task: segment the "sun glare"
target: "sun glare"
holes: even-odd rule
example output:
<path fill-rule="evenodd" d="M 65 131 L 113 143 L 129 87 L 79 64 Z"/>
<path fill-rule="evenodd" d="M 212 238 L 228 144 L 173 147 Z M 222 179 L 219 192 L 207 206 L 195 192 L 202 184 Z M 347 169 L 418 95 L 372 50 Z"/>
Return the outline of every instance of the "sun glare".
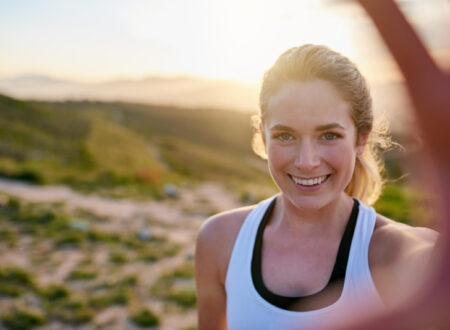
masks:
<path fill-rule="evenodd" d="M 170 7 L 162 5 L 152 9 L 157 19 L 149 20 L 144 9 L 130 7 L 126 13 L 129 26 L 135 35 L 146 40 L 150 43 L 158 43 L 164 45 L 167 53 L 160 55 L 174 57 L 178 54 L 177 69 L 195 75 L 239 80 L 244 82 L 255 83 L 259 81 L 263 73 L 275 60 L 280 53 L 290 47 L 307 43 L 316 43 L 325 44 L 349 56 L 353 54 L 349 20 L 345 13 L 328 9 L 318 1 L 295 1 L 285 0 L 279 1 L 231 0 L 226 2 L 222 1 L 194 2 L 174 1 Z M 166 72 L 170 72 L 170 68 L 163 67 Z"/>
<path fill-rule="evenodd" d="M 332 12 L 319 5 L 313 5 L 299 1 L 295 2 L 277 3 L 268 1 L 255 3 L 243 7 L 236 3 L 239 8 L 228 7 L 228 11 L 220 10 L 226 16 L 222 19 L 226 22 L 220 32 L 220 37 L 216 39 L 223 45 L 227 45 L 226 51 L 213 57 L 215 63 L 209 67 L 205 67 L 202 73 L 211 76 L 233 75 L 236 79 L 252 82 L 258 82 L 267 68 L 271 66 L 280 53 L 291 47 L 307 43 L 325 44 L 349 56 L 353 55 L 353 49 L 350 31 L 351 27 L 346 16 Z M 221 65 L 216 65 L 219 60 Z M 216 32 L 211 30 L 211 34 Z"/>

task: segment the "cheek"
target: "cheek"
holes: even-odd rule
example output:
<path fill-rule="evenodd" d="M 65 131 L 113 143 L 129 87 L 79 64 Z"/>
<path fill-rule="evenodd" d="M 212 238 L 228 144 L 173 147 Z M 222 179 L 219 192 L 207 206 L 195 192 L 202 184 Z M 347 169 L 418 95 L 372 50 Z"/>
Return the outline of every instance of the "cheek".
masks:
<path fill-rule="evenodd" d="M 272 177 L 278 185 L 280 179 L 284 176 L 284 172 L 288 166 L 292 163 L 292 152 L 289 152 L 289 148 L 271 145 L 270 146 L 270 142 L 267 146 L 268 166 L 269 171 Z"/>
<path fill-rule="evenodd" d="M 350 145 L 343 144 L 343 145 L 332 148 L 327 152 L 327 160 L 335 167 L 343 171 L 348 171 L 353 173 L 354 166 L 356 157 L 356 151 L 354 147 Z"/>
<path fill-rule="evenodd" d="M 266 150 L 268 156 L 268 160 L 269 164 L 272 164 L 272 166 L 281 166 L 287 162 L 291 161 L 294 154 L 294 150 L 291 150 L 291 148 L 285 146 L 281 147 L 273 144 L 268 143 Z"/>

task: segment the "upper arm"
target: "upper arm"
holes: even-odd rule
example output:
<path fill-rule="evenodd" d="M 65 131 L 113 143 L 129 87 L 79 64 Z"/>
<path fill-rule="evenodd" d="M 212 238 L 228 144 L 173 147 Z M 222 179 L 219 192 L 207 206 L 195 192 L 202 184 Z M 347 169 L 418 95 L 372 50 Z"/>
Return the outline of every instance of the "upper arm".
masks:
<path fill-rule="evenodd" d="M 438 234 L 433 230 L 426 228 L 416 228 L 393 222 L 392 220 L 386 219 L 381 220 L 382 225 L 377 228 L 373 235 L 369 252 L 369 261 L 373 279 L 380 295 L 386 304 L 390 305 L 402 301 L 417 291 L 426 279 L 429 274 L 430 264 Z"/>
<path fill-rule="evenodd" d="M 197 293 L 198 325 L 198 329 L 226 329 L 226 302 L 225 283 L 226 272 L 234 243 L 236 237 L 242 223 L 248 213 L 245 209 L 215 216 L 207 220 L 202 226 L 198 235 L 196 243 L 195 260 L 195 272 Z"/>
<path fill-rule="evenodd" d="M 432 261 L 434 250 L 438 235 L 435 231 L 427 228 L 410 228 L 411 232 L 409 234 L 409 240 L 404 244 L 404 248 L 397 268 L 398 276 L 404 279 L 404 286 L 417 284 L 416 286 L 428 276 L 433 266 Z M 412 273 L 416 276 L 411 276 Z"/>
<path fill-rule="evenodd" d="M 198 319 L 198 325 L 199 329 L 226 329 L 226 297 L 224 287 L 220 280 L 219 267 L 219 259 L 217 261 L 214 241 L 216 236 L 213 229 L 203 226 L 197 238 L 195 256 L 195 272 L 197 295 Z"/>

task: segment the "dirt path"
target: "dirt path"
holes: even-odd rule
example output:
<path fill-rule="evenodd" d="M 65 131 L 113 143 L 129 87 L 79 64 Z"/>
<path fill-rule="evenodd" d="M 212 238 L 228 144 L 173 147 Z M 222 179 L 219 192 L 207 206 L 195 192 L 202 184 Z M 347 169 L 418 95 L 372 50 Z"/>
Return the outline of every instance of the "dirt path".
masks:
<path fill-rule="evenodd" d="M 175 201 L 155 201 L 141 202 L 128 199 L 123 199 L 119 200 L 91 195 L 86 195 L 76 192 L 69 188 L 64 186 L 38 186 L 10 180 L 0 179 L 0 191 L 34 202 L 63 202 L 69 205 L 87 209 L 100 216 L 127 218 L 142 215 L 146 215 L 153 216 L 165 221 L 172 222 L 182 217 L 183 219 L 190 216 L 183 211 L 183 208 L 193 208 L 190 204 L 201 203 L 206 203 L 218 211 L 222 211 L 228 209 L 240 206 L 237 198 L 223 189 L 219 184 L 211 183 L 204 183 L 192 189 L 184 188 L 179 189 L 179 199 Z"/>
<path fill-rule="evenodd" d="M 130 263 L 123 266 L 123 272 L 139 274 L 139 280 L 146 287 L 150 287 L 163 273 L 175 268 L 193 257 L 195 236 L 202 222 L 212 213 L 240 206 L 238 199 L 218 184 L 212 183 L 205 183 L 193 188 L 178 188 L 178 199 L 170 199 L 159 201 L 150 200 L 145 202 L 128 199 L 119 200 L 91 195 L 85 195 L 63 186 L 37 186 L 4 179 L 0 179 L 0 192 L 31 202 L 44 203 L 63 203 L 67 209 L 83 209 L 108 220 L 94 224 L 97 228 L 108 232 L 138 231 L 143 228 L 150 227 L 152 234 L 166 237 L 171 241 L 181 245 L 180 252 L 175 256 L 162 259 L 152 266 L 150 272 L 148 267 L 139 263 Z M 161 304 L 157 303 L 153 305 L 162 317 L 163 323 L 160 329 L 172 330 L 181 329 L 189 325 L 195 324 L 195 310 L 187 313 L 167 313 Z M 82 257 L 79 251 L 65 251 L 57 272 L 43 275 L 43 281 L 51 283 L 65 277 L 77 264 Z M 122 307 L 112 307 L 97 316 L 101 323 L 110 318 L 115 318 L 115 325 L 119 328 L 127 328 L 132 327 L 127 320 L 127 314 Z M 26 263 L 26 258 L 16 258 L 22 263 Z M 102 258 L 100 251 L 98 257 Z"/>

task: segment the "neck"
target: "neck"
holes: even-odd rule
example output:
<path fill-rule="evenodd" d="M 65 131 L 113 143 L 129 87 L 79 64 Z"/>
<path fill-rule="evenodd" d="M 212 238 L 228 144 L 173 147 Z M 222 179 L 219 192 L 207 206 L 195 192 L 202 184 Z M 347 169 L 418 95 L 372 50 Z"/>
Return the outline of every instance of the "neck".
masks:
<path fill-rule="evenodd" d="M 353 199 L 344 193 L 332 202 L 320 208 L 313 209 L 311 208 L 299 208 L 281 193 L 277 198 L 277 202 L 274 209 L 271 224 L 273 230 L 278 230 L 290 232 L 297 235 L 306 235 L 310 236 L 316 234 L 322 235 L 326 233 L 331 234 L 341 235 L 345 228 L 353 206 Z"/>

